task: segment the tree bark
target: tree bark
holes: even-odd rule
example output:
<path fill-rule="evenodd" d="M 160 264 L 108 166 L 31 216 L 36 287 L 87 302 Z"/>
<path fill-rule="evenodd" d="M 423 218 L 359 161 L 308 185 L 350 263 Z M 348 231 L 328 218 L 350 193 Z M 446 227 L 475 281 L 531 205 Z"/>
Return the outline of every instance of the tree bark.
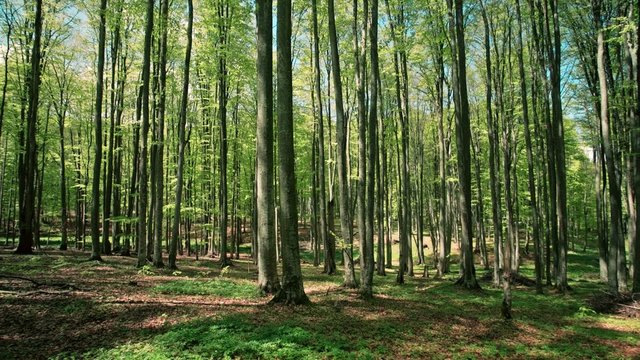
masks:
<path fill-rule="evenodd" d="M 91 227 L 92 249 L 91 260 L 101 260 L 100 227 L 100 179 L 102 159 L 102 107 L 103 103 L 105 50 L 106 16 L 107 0 L 101 0 L 100 13 L 97 66 L 97 75 L 96 92 L 94 112 L 94 120 L 95 142 L 94 158 L 92 182 L 92 198 Z"/>
<path fill-rule="evenodd" d="M 340 216 L 342 241 L 344 241 L 343 255 L 344 263 L 344 286 L 348 288 L 355 288 L 357 286 L 353 264 L 353 251 L 351 221 L 349 206 L 349 179 L 347 171 L 347 126 L 344 109 L 340 63 L 338 48 L 334 4 L 334 0 L 328 0 L 329 35 L 333 81 L 335 95 L 337 144 L 338 189 Z M 329 246 L 325 254 L 325 273 L 330 274 L 335 273 L 335 264 L 334 255 L 332 252 L 333 246 Z"/>
<path fill-rule="evenodd" d="M 326 249 L 329 244 L 327 224 L 327 212 L 326 208 L 327 204 L 326 190 L 325 169 L 326 164 L 325 159 L 324 141 L 325 141 L 322 95 L 321 86 L 320 60 L 319 51 L 319 37 L 317 13 L 317 0 L 312 0 L 313 34 L 313 59 L 315 99 L 317 108 L 318 120 L 318 182 L 319 188 L 318 192 L 319 212 L 319 240 Z M 335 257 L 335 254 L 330 256 Z"/>
<path fill-rule="evenodd" d="M 155 187 L 156 197 L 153 211 L 154 217 L 153 222 L 155 223 L 154 227 L 153 240 L 154 245 L 153 262 L 155 267 L 160 268 L 164 266 L 162 255 L 162 241 L 164 194 L 164 136 L 166 99 L 167 67 L 167 51 L 169 0 L 161 0 L 160 29 L 161 33 L 160 38 L 159 84 L 158 123 L 156 129 L 156 154 L 155 158 L 156 166 L 156 178 Z"/>
<path fill-rule="evenodd" d="M 277 6 L 277 79 L 278 83 L 277 94 L 278 134 L 279 168 L 280 203 L 281 220 L 280 224 L 282 243 L 282 252 L 283 274 L 282 286 L 270 303 L 282 303 L 289 305 L 308 304 L 309 300 L 304 291 L 299 252 L 297 195 L 296 186 L 294 141 L 293 112 L 291 39 L 292 26 L 291 21 L 291 0 L 279 0 Z"/>
<path fill-rule="evenodd" d="M 264 293 L 276 293 L 280 287 L 277 272 L 276 245 L 274 219 L 273 168 L 273 148 L 274 144 L 273 131 L 272 40 L 272 0 L 260 0 L 256 2 L 257 44 L 257 147 L 256 163 L 257 173 L 256 177 L 257 195 L 257 228 L 258 260 L 258 287 Z"/>
<path fill-rule="evenodd" d="M 470 128 L 469 108 L 466 78 L 466 55 L 464 29 L 463 0 L 455 0 L 455 16 L 450 14 L 450 18 L 455 24 L 455 38 L 453 50 L 454 56 L 453 87 L 456 109 L 456 129 L 459 184 L 460 188 L 458 200 L 461 224 L 461 248 L 463 260 L 463 272 L 459 283 L 465 287 L 471 289 L 479 288 L 475 275 L 475 269 L 473 260 L 472 241 L 473 222 L 472 220 L 471 201 L 470 137 L 471 139 Z M 451 1 L 449 0 L 450 11 L 453 11 Z"/>
<path fill-rule="evenodd" d="M 540 237 L 540 228 L 539 215 L 537 203 L 536 189 L 531 136 L 529 125 L 529 117 L 526 80 L 524 68 L 523 43 L 522 40 L 522 21 L 520 4 L 520 0 L 516 0 L 516 8 L 518 27 L 518 50 L 518 66 L 521 88 L 520 86 L 523 115 L 522 113 L 526 145 L 528 183 L 530 198 L 530 205 L 532 212 L 532 221 L 534 244 L 534 266 L 536 281 L 536 293 L 542 293 L 542 265 Z"/>
<path fill-rule="evenodd" d="M 20 206 L 20 237 L 16 254 L 32 254 L 34 224 L 35 196 L 34 191 L 37 156 L 37 149 L 36 138 L 40 88 L 41 52 L 42 22 L 43 24 L 42 5 L 42 0 L 37 0 L 35 8 L 34 31 L 34 40 L 32 45 L 31 58 L 31 70 L 30 74 L 27 78 L 29 82 L 27 87 L 29 91 L 27 123 L 27 132 L 23 160 L 21 167 L 23 172 L 19 178 L 23 188 Z"/>
<path fill-rule="evenodd" d="M 145 265 L 147 260 L 147 252 L 148 248 L 146 243 L 147 235 L 147 218 L 148 196 L 148 171 L 147 167 L 148 151 L 148 143 L 150 112 L 149 96 L 150 88 L 150 71 L 152 36 L 153 30 L 154 4 L 155 0 L 148 0 L 147 2 L 143 60 L 141 97 L 142 103 L 142 119 L 141 148 L 137 166 L 139 181 L 139 189 L 138 208 L 137 215 L 138 219 L 137 228 L 137 243 L 138 259 L 137 266 L 141 267 Z"/>
<path fill-rule="evenodd" d="M 374 211 L 375 201 L 374 201 L 376 181 L 377 159 L 378 150 L 377 146 L 378 110 L 378 84 L 380 75 L 379 71 L 378 42 L 378 0 L 371 0 L 371 17 L 369 31 L 369 36 L 371 44 L 370 48 L 371 76 L 369 80 L 369 96 L 368 139 L 368 147 L 369 153 L 367 167 L 367 202 L 365 249 L 361 256 L 364 260 L 364 266 L 362 269 L 362 284 L 361 295 L 365 298 L 373 297 L 374 248 Z M 379 237 L 382 231 L 378 231 Z"/>

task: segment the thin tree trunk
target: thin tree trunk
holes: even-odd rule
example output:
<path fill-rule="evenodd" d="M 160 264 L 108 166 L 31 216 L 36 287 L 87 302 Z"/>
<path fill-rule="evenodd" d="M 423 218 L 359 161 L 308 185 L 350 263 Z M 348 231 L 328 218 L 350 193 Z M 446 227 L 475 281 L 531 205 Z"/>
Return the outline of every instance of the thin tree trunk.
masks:
<path fill-rule="evenodd" d="M 99 36 L 97 70 L 96 97 L 95 96 L 94 119 L 95 143 L 92 185 L 92 200 L 91 223 L 92 252 L 91 257 L 92 260 L 101 260 L 100 227 L 100 180 L 102 157 L 102 108 L 103 102 L 105 49 L 106 16 L 107 0 L 101 0 L 100 13 Z"/>
<path fill-rule="evenodd" d="M 363 0 L 363 23 L 361 32 L 358 28 L 358 0 L 353 0 L 353 7 L 354 56 L 355 68 L 355 76 L 358 110 L 357 114 L 358 124 L 358 174 L 356 190 L 357 206 L 357 225 L 359 234 L 360 256 L 360 265 L 361 271 L 360 275 L 361 291 L 362 296 L 366 298 L 370 297 L 372 293 L 371 287 L 371 283 L 366 283 L 368 275 L 368 267 L 365 256 L 368 252 L 367 248 L 368 244 L 368 240 L 367 233 L 369 229 L 366 225 L 368 214 L 367 201 L 365 198 L 367 191 L 367 180 L 366 176 L 367 166 L 367 108 L 365 97 L 366 50 L 367 35 L 366 33 L 368 18 L 368 0 Z M 357 33 L 361 33 L 360 39 Z"/>
<path fill-rule="evenodd" d="M 633 202 L 632 206 L 635 207 L 635 218 L 631 220 L 636 222 L 631 235 L 631 241 L 633 245 L 633 253 L 634 255 L 632 260 L 633 268 L 632 293 L 640 293 L 640 237 L 638 233 L 640 230 L 640 217 L 638 211 L 640 200 L 640 73 L 640 69 L 636 64 L 636 79 L 637 99 L 635 115 L 633 119 L 631 138 L 632 140 L 631 148 L 634 155 L 632 160 L 633 172 Z M 636 39 L 640 39 L 640 17 L 636 23 Z M 636 62 L 640 57 L 640 46 L 636 45 Z M 640 1 L 637 1 L 636 11 L 640 11 Z"/>
<path fill-rule="evenodd" d="M 218 113 L 220 124 L 220 157 L 219 161 L 220 169 L 220 193 L 219 197 L 220 213 L 220 266 L 225 267 L 232 264 L 227 255 L 227 239 L 228 207 L 227 170 L 228 150 L 227 127 L 227 109 L 228 95 L 226 55 L 226 50 L 230 17 L 229 12 L 229 6 L 227 2 L 218 4 L 218 16 L 220 17 L 219 34 L 219 46 L 222 51 L 219 55 L 218 104 Z"/>
<path fill-rule="evenodd" d="M 153 241 L 154 245 L 153 260 L 154 266 L 160 268 L 164 266 L 162 255 L 162 236 L 163 222 L 164 190 L 164 138 L 166 98 L 167 67 L 167 48 L 169 0 L 161 0 L 160 26 L 161 36 L 160 40 L 159 87 L 158 120 L 156 131 L 156 152 L 155 161 L 156 175 L 155 190 L 156 194 L 153 212 L 154 216 L 154 226 Z"/>
<path fill-rule="evenodd" d="M 349 179 L 347 171 L 347 145 L 348 141 L 347 130 L 343 101 L 342 85 L 335 16 L 334 4 L 334 0 L 328 0 L 329 32 L 333 81 L 335 96 L 337 139 L 338 192 L 342 239 L 344 242 L 343 256 L 344 262 L 344 286 L 350 288 L 355 288 L 357 286 L 353 264 L 353 251 L 351 221 L 349 206 Z M 330 274 L 335 273 L 335 263 L 333 251 L 335 245 L 329 244 L 330 245 L 325 253 L 325 273 Z"/>
<path fill-rule="evenodd" d="M 149 96 L 150 84 L 150 67 L 153 26 L 154 8 L 154 0 L 147 0 L 146 21 L 143 62 L 142 77 L 142 118 L 141 149 L 137 169 L 139 173 L 139 180 L 140 184 L 139 188 L 138 207 L 137 215 L 138 219 L 137 243 L 138 259 L 137 266 L 140 267 L 146 265 L 148 248 L 146 243 L 147 235 L 147 219 L 148 197 L 148 171 L 147 167 L 148 151 L 148 143 L 150 112 Z"/>
<path fill-rule="evenodd" d="M 369 31 L 369 36 L 371 44 L 370 49 L 371 73 L 369 84 L 369 100 L 368 137 L 368 146 L 369 154 L 367 166 L 367 177 L 366 181 L 367 187 L 366 222 L 365 251 L 360 255 L 364 260 L 361 295 L 365 298 L 369 298 L 373 297 L 373 293 L 372 289 L 373 283 L 374 261 L 374 214 L 377 159 L 378 150 L 377 145 L 378 111 L 378 83 L 380 75 L 378 61 L 378 0 L 371 0 L 371 17 Z"/>
<path fill-rule="evenodd" d="M 319 203 L 319 234 L 320 242 L 326 248 L 334 245 L 329 245 L 329 241 L 334 242 L 328 239 L 327 228 L 327 212 L 326 208 L 327 202 L 326 191 L 325 168 L 326 164 L 325 159 L 324 140 L 325 138 L 324 129 L 323 105 L 322 101 L 320 64 L 319 49 L 319 37 L 317 13 L 317 0 L 312 0 L 313 34 L 313 47 L 314 90 L 318 119 L 318 171 L 319 195 L 318 199 Z M 335 262 L 335 251 L 332 251 L 332 261 Z"/>

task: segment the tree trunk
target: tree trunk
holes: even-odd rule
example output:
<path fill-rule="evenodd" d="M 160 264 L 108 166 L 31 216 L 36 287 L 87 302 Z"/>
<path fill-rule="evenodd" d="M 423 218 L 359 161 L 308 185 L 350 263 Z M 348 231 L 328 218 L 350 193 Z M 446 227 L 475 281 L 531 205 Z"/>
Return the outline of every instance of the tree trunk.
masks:
<path fill-rule="evenodd" d="M 634 255 L 632 260 L 633 270 L 632 293 L 640 293 L 640 236 L 637 235 L 640 230 L 640 215 L 638 211 L 640 200 L 640 72 L 636 65 L 636 79 L 637 99 L 635 115 L 633 119 L 631 138 L 632 140 L 631 148 L 634 155 L 632 162 L 633 169 L 631 173 L 633 176 L 633 202 L 632 206 L 635 207 L 635 219 L 631 220 L 636 222 L 631 235 L 631 239 L 633 246 L 633 253 Z M 637 34 L 636 39 L 640 39 L 640 17 L 636 23 Z M 640 59 L 640 46 L 636 45 L 636 59 Z M 636 12 L 640 7 L 640 1 L 637 1 Z"/>
<path fill-rule="evenodd" d="M 24 170 L 19 177 L 22 184 L 22 193 L 20 207 L 20 238 L 16 254 L 31 254 L 33 243 L 33 224 L 35 205 L 35 199 L 34 188 L 37 157 L 37 147 L 36 140 L 40 87 L 40 71 L 42 23 L 42 0 L 37 0 L 35 8 L 34 31 L 34 39 L 31 54 L 31 69 L 30 76 L 26 78 L 30 81 L 27 87 L 29 90 L 29 103 L 27 119 L 27 133 L 24 152 L 23 161 L 20 167 Z"/>
<path fill-rule="evenodd" d="M 342 84 L 335 17 L 334 0 L 328 0 L 329 36 L 330 44 L 333 81 L 335 96 L 337 139 L 338 192 L 342 239 L 344 242 L 343 257 L 344 261 L 344 286 L 348 288 L 355 288 L 357 286 L 353 264 L 353 251 L 351 221 L 349 206 L 349 179 L 347 171 L 347 144 L 348 140 L 347 131 L 347 126 L 343 104 Z M 325 252 L 325 273 L 330 274 L 335 273 L 335 263 L 333 250 L 335 245 L 330 243 Z"/>
<path fill-rule="evenodd" d="M 608 269 L 608 279 L 609 291 L 613 294 L 618 294 L 619 285 L 618 272 L 618 263 L 617 259 L 619 243 L 623 237 L 621 227 L 622 221 L 621 198 L 621 192 L 617 178 L 612 145 L 612 133 L 609 120 L 608 101 L 608 90 L 604 64 L 605 58 L 604 31 L 603 26 L 600 21 L 601 2 L 597 0 L 593 3 L 594 16 L 598 33 L 597 37 L 598 51 L 597 61 L 600 90 L 600 119 L 602 131 L 602 138 L 605 154 L 605 163 L 601 165 L 606 166 L 609 182 L 610 222 Z"/>
<path fill-rule="evenodd" d="M 154 0 L 148 0 L 147 3 L 143 63 L 142 76 L 142 129 L 141 138 L 142 142 L 139 160 L 137 166 L 140 184 L 139 188 L 138 209 L 137 214 L 138 220 L 137 229 L 137 243 L 138 259 L 137 266 L 140 267 L 146 265 L 148 248 L 146 243 L 147 235 L 148 180 L 148 171 L 147 167 L 148 151 L 148 143 L 150 112 L 149 96 L 150 84 L 150 70 L 154 9 Z"/>
<path fill-rule="evenodd" d="M 535 178 L 532 145 L 529 123 L 529 118 L 526 79 L 524 69 L 522 33 L 522 20 L 520 6 L 520 0 L 516 0 L 516 7 L 518 27 L 518 50 L 518 65 L 521 88 L 520 86 L 523 115 L 522 113 L 525 137 L 527 158 L 528 183 L 530 199 L 530 205 L 532 212 L 532 220 L 534 244 L 534 266 L 536 281 L 536 293 L 542 293 L 542 265 L 540 237 L 540 228 L 539 215 L 537 203 Z"/>
<path fill-rule="evenodd" d="M 371 298 L 373 295 L 372 287 L 373 283 L 374 261 L 374 214 L 377 161 L 378 148 L 377 141 L 378 115 L 378 84 L 380 76 L 378 60 L 378 0 L 371 0 L 371 15 L 369 31 L 369 36 L 371 44 L 370 48 L 371 76 L 369 80 L 369 102 L 368 135 L 368 151 L 369 149 L 367 168 L 367 202 L 365 249 L 361 256 L 364 260 L 364 266 L 362 269 L 362 284 L 361 295 L 365 298 Z M 377 233 L 381 236 L 381 230 Z"/>
<path fill-rule="evenodd" d="M 564 134 L 564 129 L 562 113 L 561 92 L 561 44 L 558 13 L 558 4 L 557 0 L 551 0 L 551 9 L 553 20 L 553 48 L 551 60 L 551 81 L 552 85 L 551 90 L 553 120 L 552 125 L 554 141 L 554 151 L 556 171 L 557 220 L 558 228 L 557 268 L 557 272 L 556 287 L 562 292 L 567 292 L 569 289 L 567 277 L 567 261 L 568 227 L 567 202 L 565 153 Z"/>
<path fill-rule="evenodd" d="M 110 255 L 112 251 L 112 247 L 109 239 L 110 235 L 111 217 L 114 170 L 114 155 L 115 135 L 116 127 L 115 122 L 117 104 L 116 87 L 119 83 L 115 75 L 120 76 L 118 66 L 118 55 L 120 48 L 120 20 L 119 13 L 116 16 L 113 43 L 111 49 L 111 58 L 112 62 L 111 73 L 110 117 L 110 122 L 108 143 L 107 156 L 107 164 L 103 205 L 102 230 L 102 249 L 105 255 Z M 116 10 L 121 12 L 121 9 Z"/>
<path fill-rule="evenodd" d="M 276 244 L 274 220 L 273 167 L 274 158 L 273 149 L 273 96 L 272 73 L 272 0 L 258 0 L 256 4 L 257 42 L 257 149 L 256 157 L 257 217 L 258 271 L 258 287 L 264 293 L 274 293 L 278 291 L 280 286 L 277 274 Z"/>
<path fill-rule="evenodd" d="M 278 134 L 279 169 L 280 203 L 281 220 L 280 224 L 282 243 L 283 279 L 281 288 L 270 302 L 272 303 L 283 303 L 289 305 L 306 304 L 310 302 L 304 291 L 300 262 L 298 236 L 298 218 L 295 164 L 293 115 L 291 37 L 292 28 L 291 21 L 291 0 L 279 0 L 277 6 L 277 79 L 278 83 L 277 94 Z"/>
<path fill-rule="evenodd" d="M 367 196 L 367 180 L 366 176 L 367 166 L 367 138 L 366 134 L 367 126 L 367 107 L 365 99 L 366 48 L 366 31 L 368 19 L 368 0 L 363 0 L 363 23 L 361 32 L 358 28 L 358 0 L 353 0 L 353 7 L 354 56 L 355 68 L 355 76 L 358 110 L 357 114 L 358 124 L 358 174 L 356 190 L 357 206 L 357 224 L 359 236 L 360 254 L 360 265 L 361 271 L 360 275 L 361 293 L 365 298 L 371 297 L 372 292 L 371 287 L 371 283 L 365 283 L 365 277 L 368 277 L 368 267 L 365 256 L 368 252 L 367 222 L 368 212 L 366 194 Z M 357 33 L 361 33 L 360 39 Z"/>
<path fill-rule="evenodd" d="M 100 180 L 102 157 L 102 116 L 103 94 L 104 86 L 103 82 L 104 74 L 105 50 L 106 14 L 107 0 L 101 0 L 100 15 L 98 52 L 97 67 L 97 75 L 96 92 L 94 112 L 94 121 L 95 141 L 94 160 L 92 182 L 92 200 L 91 223 L 92 253 L 91 260 L 101 260 L 100 255 L 101 251 L 100 236 Z"/>
<path fill-rule="evenodd" d="M 228 35 L 229 21 L 229 6 L 226 2 L 218 4 L 218 16 L 220 17 L 219 32 L 219 47 L 218 74 L 218 112 L 220 124 L 220 157 L 219 161 L 220 169 L 220 193 L 219 197 L 220 213 L 220 266 L 225 267 L 232 264 L 227 255 L 228 200 L 227 177 L 228 144 L 227 133 L 227 109 L 228 95 L 226 55 L 226 48 Z"/>
<path fill-rule="evenodd" d="M 463 0 L 455 0 L 455 37 L 453 50 L 454 56 L 453 86 L 456 109 L 456 128 L 459 186 L 459 208 L 461 223 L 461 248 L 463 260 L 463 275 L 459 283 L 468 289 L 479 288 L 475 275 L 472 246 L 472 238 L 473 226 L 471 206 L 472 201 L 471 194 L 470 142 L 471 135 L 470 128 L 469 107 L 467 91 L 466 74 L 466 55 L 464 31 Z M 449 0 L 450 12 L 452 7 L 451 0 Z M 450 19 L 454 18 L 451 14 Z"/>
<path fill-rule="evenodd" d="M 166 99 L 167 67 L 167 48 L 169 0 L 161 0 L 161 7 L 160 27 L 161 35 L 160 43 L 159 86 L 158 122 L 156 130 L 156 154 L 155 159 L 156 165 L 155 200 L 153 212 L 154 216 L 154 228 L 153 241 L 154 245 L 153 262 L 154 266 L 160 268 L 164 266 L 162 255 L 162 236 L 163 222 L 164 190 L 164 136 Z"/>
<path fill-rule="evenodd" d="M 328 246 L 328 242 L 333 240 L 328 240 L 327 229 L 327 212 L 326 208 L 327 202 L 326 191 L 325 168 L 326 164 L 325 159 L 324 141 L 325 141 L 322 95 L 321 88 L 320 58 L 319 55 L 319 37 L 317 13 L 317 0 L 312 0 L 313 34 L 313 59 L 315 99 L 317 108 L 318 120 L 318 176 L 319 194 L 318 198 L 319 204 L 319 239 L 325 248 Z M 335 251 L 332 251 L 332 261 L 335 262 Z"/>

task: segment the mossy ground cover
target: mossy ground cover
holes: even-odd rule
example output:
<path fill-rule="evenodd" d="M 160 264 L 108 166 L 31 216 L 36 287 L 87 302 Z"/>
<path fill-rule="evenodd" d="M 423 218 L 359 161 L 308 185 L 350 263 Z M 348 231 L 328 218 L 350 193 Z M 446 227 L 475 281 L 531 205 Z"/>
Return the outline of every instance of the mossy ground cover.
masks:
<path fill-rule="evenodd" d="M 87 262 L 88 253 L 77 250 L 62 252 L 45 247 L 34 256 L 15 256 L 7 249 L 0 250 L 0 331 L 0 358 L 201 359 L 263 358 L 267 359 L 370 358 L 635 358 L 640 357 L 640 319 L 624 315 L 595 313 L 586 303 L 589 298 L 605 290 L 605 286 L 598 282 L 597 256 L 593 251 L 569 253 L 571 294 L 559 294 L 549 288 L 540 296 L 531 288 L 517 286 L 514 292 L 514 320 L 505 323 L 500 316 L 501 291 L 482 281 L 482 291 L 467 291 L 454 285 L 458 270 L 455 262 L 445 279 L 422 278 L 424 267 L 416 265 L 415 276 L 402 285 L 395 285 L 395 269 L 387 269 L 387 276 L 375 276 L 375 299 L 362 301 L 357 292 L 340 288 L 341 275 L 327 276 L 307 261 L 303 262 L 304 282 L 313 305 L 302 307 L 267 306 L 268 297 L 261 297 L 255 289 L 257 272 L 246 252 L 230 268 L 220 269 L 216 259 L 179 257 L 179 271 L 149 267 L 137 270 L 134 257 L 104 256 L 104 262 Z M 533 276 L 528 258 L 520 271 L 526 276 Z M 37 285 L 11 276 L 21 276 L 37 281 Z M 486 272 L 478 264 L 478 278 Z"/>

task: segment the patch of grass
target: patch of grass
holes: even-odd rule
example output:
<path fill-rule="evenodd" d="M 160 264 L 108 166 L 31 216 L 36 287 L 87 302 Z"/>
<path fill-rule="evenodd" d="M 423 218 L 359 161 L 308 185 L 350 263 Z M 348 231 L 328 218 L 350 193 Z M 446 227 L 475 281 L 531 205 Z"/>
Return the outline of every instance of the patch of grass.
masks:
<path fill-rule="evenodd" d="M 74 300 L 69 302 L 62 307 L 62 311 L 64 314 L 68 314 L 70 315 L 85 311 L 91 306 L 90 302 L 84 300 L 78 299 L 79 300 Z"/>
<path fill-rule="evenodd" d="M 335 358 L 374 358 L 373 354 L 365 347 L 358 350 L 349 347 L 346 342 L 340 342 L 330 336 L 319 334 L 292 323 L 266 324 L 254 324 L 244 315 L 233 315 L 220 319 L 208 318 L 176 326 L 170 329 L 166 333 L 156 336 L 148 341 L 135 344 L 128 344 L 112 349 L 97 349 L 82 356 L 87 358 L 104 359 L 122 358 L 133 359 L 174 359 L 178 358 L 189 359 L 302 359 Z"/>
<path fill-rule="evenodd" d="M 172 295 L 210 295 L 228 298 L 239 299 L 254 299 L 259 297 L 259 293 L 255 284 L 244 283 L 240 283 L 224 279 L 202 280 L 195 280 L 182 279 L 178 280 L 171 280 L 155 286 L 152 291 Z"/>

